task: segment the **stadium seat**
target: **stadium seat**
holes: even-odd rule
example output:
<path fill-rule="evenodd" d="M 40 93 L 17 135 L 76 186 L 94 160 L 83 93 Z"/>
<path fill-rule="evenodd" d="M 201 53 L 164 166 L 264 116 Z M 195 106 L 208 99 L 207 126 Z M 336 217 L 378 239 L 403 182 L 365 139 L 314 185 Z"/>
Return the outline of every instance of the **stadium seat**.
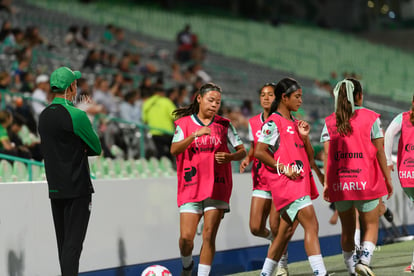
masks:
<path fill-rule="evenodd" d="M 17 182 L 18 181 L 28 181 L 28 176 L 27 165 L 21 162 L 15 161 L 13 163 L 13 176 L 15 176 Z"/>
<path fill-rule="evenodd" d="M 14 177 L 13 174 L 13 166 L 7 161 L 3 159 L 1 160 L 0 161 L 0 182 L 11 182 Z"/>

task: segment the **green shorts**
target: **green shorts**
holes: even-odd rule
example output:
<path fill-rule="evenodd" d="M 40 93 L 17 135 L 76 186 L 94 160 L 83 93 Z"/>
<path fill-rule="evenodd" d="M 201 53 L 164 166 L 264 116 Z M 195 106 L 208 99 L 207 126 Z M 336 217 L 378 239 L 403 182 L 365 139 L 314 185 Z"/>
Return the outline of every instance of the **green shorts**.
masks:
<path fill-rule="evenodd" d="M 367 212 L 371 211 L 375 209 L 379 203 L 379 199 L 375 199 L 371 200 L 348 200 L 335 202 L 335 206 L 337 211 L 339 212 L 343 212 L 348 210 L 354 206 L 358 211 L 363 212 Z"/>
<path fill-rule="evenodd" d="M 298 199 L 281 209 L 280 212 L 281 216 L 285 211 L 291 220 L 293 222 L 296 216 L 299 211 L 300 210 L 310 205 L 312 205 L 312 200 L 311 202 L 310 196 L 305 196 Z"/>
<path fill-rule="evenodd" d="M 257 189 L 252 191 L 252 197 L 257 197 L 267 199 L 272 199 L 272 195 L 270 191 L 266 191 Z"/>
<path fill-rule="evenodd" d="M 179 208 L 181 214 L 182 213 L 189 213 L 202 214 L 210 210 L 219 209 L 224 209 L 226 213 L 227 212 L 229 211 L 229 204 L 225 202 L 220 200 L 216 200 L 209 198 L 199 202 L 191 202 L 182 204 Z"/>
<path fill-rule="evenodd" d="M 403 188 L 403 190 L 407 196 L 408 196 L 411 201 L 414 201 L 414 188 L 410 188 L 412 187 L 408 188 Z"/>

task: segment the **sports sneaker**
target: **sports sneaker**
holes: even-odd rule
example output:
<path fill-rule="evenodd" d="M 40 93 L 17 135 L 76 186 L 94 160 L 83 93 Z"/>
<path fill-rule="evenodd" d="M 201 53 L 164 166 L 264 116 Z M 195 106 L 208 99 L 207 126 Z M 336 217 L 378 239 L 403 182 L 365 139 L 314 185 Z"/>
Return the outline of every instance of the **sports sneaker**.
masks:
<path fill-rule="evenodd" d="M 278 267 L 277 269 L 276 276 L 287 276 L 289 275 L 288 268 L 286 267 Z"/>
<path fill-rule="evenodd" d="M 182 269 L 181 276 L 190 276 L 192 275 L 192 271 L 194 264 L 194 260 L 193 260 L 190 266 L 186 268 L 183 267 Z"/>
<path fill-rule="evenodd" d="M 404 272 L 413 273 L 414 273 L 414 263 L 412 263 L 412 264 L 406 267 L 404 271 Z"/>
<path fill-rule="evenodd" d="M 364 264 L 360 261 L 356 264 L 355 269 L 356 274 L 364 276 L 375 276 L 375 275 L 372 270 L 369 266 Z"/>
<path fill-rule="evenodd" d="M 387 208 L 383 216 L 384 216 L 389 223 L 392 223 L 393 221 L 393 214 L 389 208 Z"/>

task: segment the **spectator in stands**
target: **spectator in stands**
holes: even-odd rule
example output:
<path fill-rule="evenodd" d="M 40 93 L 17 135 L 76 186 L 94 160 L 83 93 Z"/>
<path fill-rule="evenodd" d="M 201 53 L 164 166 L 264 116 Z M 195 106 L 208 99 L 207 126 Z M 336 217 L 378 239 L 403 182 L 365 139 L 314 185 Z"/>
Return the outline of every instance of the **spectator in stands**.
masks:
<path fill-rule="evenodd" d="M 131 83 L 133 82 L 132 76 L 134 73 L 131 69 L 131 61 L 129 55 L 125 55 L 119 60 L 118 69 L 125 77 L 124 78 L 126 82 Z"/>
<path fill-rule="evenodd" d="M 29 144 L 24 144 L 22 139 L 19 134 L 23 127 L 26 123 L 26 119 L 16 112 L 13 116 L 13 120 L 11 125 L 9 126 L 8 133 L 10 140 L 19 150 L 25 152 L 26 158 L 30 158 L 39 161 L 41 161 L 43 158 L 42 154 L 40 150 L 40 141 L 34 137 L 32 137 L 36 139 L 31 140 Z"/>
<path fill-rule="evenodd" d="M 108 60 L 108 67 L 111 68 L 115 68 L 119 62 L 118 57 L 113 53 L 109 53 Z"/>
<path fill-rule="evenodd" d="M 176 40 L 177 40 L 177 44 L 176 59 L 180 62 L 187 62 L 191 60 L 191 54 L 193 42 L 193 36 L 192 38 L 191 28 L 190 24 L 186 24 L 183 30 L 182 30 L 178 32 Z"/>
<path fill-rule="evenodd" d="M 40 114 L 44 109 L 48 103 L 50 99 L 49 98 L 50 87 L 49 82 L 49 78 L 46 74 L 42 74 L 36 77 L 36 88 L 33 92 L 32 97 L 32 107 L 36 122 Z"/>
<path fill-rule="evenodd" d="M 104 106 L 109 115 L 117 117 L 119 114 L 119 105 L 118 100 L 111 92 L 109 85 L 109 81 L 106 79 L 101 79 L 98 83 L 97 89 L 93 92 L 93 100 L 98 104 L 100 104 Z"/>
<path fill-rule="evenodd" d="M 0 91 L 11 91 L 16 90 L 12 88 L 12 79 L 10 74 L 6 71 L 2 71 L 1 73 L 0 71 Z"/>
<path fill-rule="evenodd" d="M 391 196 L 393 192 L 392 180 L 386 162 L 383 133 L 380 125 L 379 114 L 362 107 L 363 93 L 360 83 L 354 79 L 345 79 L 336 85 L 334 89 L 335 105 L 335 112 L 326 118 L 324 127 L 321 136 L 321 140 L 324 144 L 325 157 L 324 168 L 325 174 L 324 197 L 327 201 L 334 202 L 340 218 L 342 227 L 341 247 L 343 251 L 344 261 L 349 273 L 356 273 L 360 275 L 374 275 L 370 266 L 372 256 L 375 249 L 378 237 L 380 198 L 385 195 Z M 357 209 L 360 217 L 361 227 L 364 231 L 361 247 L 361 255 L 355 257 L 355 248 L 354 237 L 356 228 L 355 209 Z M 348 173 L 351 168 L 359 168 L 352 173 Z M 354 189 L 351 182 L 355 184 Z"/>
<path fill-rule="evenodd" d="M 115 40 L 115 44 L 112 46 L 116 49 L 118 49 L 122 51 L 133 49 L 143 48 L 147 46 L 147 44 L 143 42 L 139 41 L 135 39 L 129 39 L 131 40 L 126 39 L 125 35 L 125 31 L 121 28 L 115 28 L 114 34 Z"/>
<path fill-rule="evenodd" d="M 176 127 L 173 142 L 171 146 L 171 153 L 176 156 L 178 187 L 177 202 L 180 212 L 180 231 L 179 246 L 183 268 L 180 275 L 191 276 L 194 265 L 192 254 L 197 226 L 201 218 L 204 217 L 203 236 L 197 275 L 202 276 L 209 276 L 215 252 L 215 242 L 219 226 L 225 212 L 229 210 L 229 203 L 232 187 L 232 176 L 231 161 L 238 161 L 245 157 L 246 152 L 242 142 L 230 121 L 217 115 L 221 102 L 221 88 L 214 84 L 210 83 L 201 87 L 200 91 L 193 103 L 188 106 L 175 110 L 174 114 L 177 119 L 175 123 Z M 231 153 L 227 145 L 230 144 L 236 151 Z"/>
<path fill-rule="evenodd" d="M 80 31 L 78 30 L 75 35 L 75 42 L 78 47 L 80 47 L 88 49 L 94 49 L 95 47 L 94 43 L 90 41 L 90 36 L 89 38 L 90 32 L 90 30 L 88 26 L 83 26 Z"/>
<path fill-rule="evenodd" d="M 20 92 L 30 92 L 34 90 L 35 88 L 35 76 L 32 71 L 27 71 L 26 74 L 24 74 L 22 82 L 20 89 Z"/>
<path fill-rule="evenodd" d="M 184 83 L 185 80 L 183 75 L 181 71 L 181 68 L 179 64 L 180 63 L 174 62 L 171 65 L 171 79 L 176 82 L 179 83 Z"/>
<path fill-rule="evenodd" d="M 66 35 L 65 33 L 64 41 L 66 45 L 72 45 L 76 43 L 76 34 L 78 33 L 79 29 L 80 28 L 76 25 L 71 25 L 68 29 Z"/>
<path fill-rule="evenodd" d="M 89 69 L 93 71 L 101 64 L 99 51 L 95 49 L 91 49 L 88 53 L 84 61 L 82 68 L 87 69 Z"/>
<path fill-rule="evenodd" d="M 129 84 L 127 80 L 126 81 L 122 73 L 118 72 L 119 73 L 114 74 L 110 85 L 110 89 L 111 93 L 117 100 L 119 102 L 123 99 L 124 95 L 124 87 L 128 84 Z"/>
<path fill-rule="evenodd" d="M 28 46 L 30 47 L 34 47 L 40 45 L 48 45 L 48 41 L 42 36 L 41 35 L 38 27 L 36 26 L 28 26 L 25 31 L 25 40 Z"/>
<path fill-rule="evenodd" d="M 13 6 L 12 5 L 12 0 L 1 0 L 0 3 L 0 11 L 5 11 L 10 15 L 14 15 L 17 11 L 15 7 Z"/>
<path fill-rule="evenodd" d="M 11 112 L 9 111 L 4 110 L 0 111 L 0 152 L 2 153 L 11 154 L 8 152 L 11 152 L 15 150 L 15 145 L 11 143 L 8 134 L 7 130 L 8 128 L 11 124 L 13 120 L 13 117 Z"/>
<path fill-rule="evenodd" d="M 29 159 L 31 158 L 31 155 L 27 148 L 23 146 L 19 146 L 15 144 L 11 141 L 8 133 L 8 129 L 11 125 L 13 121 L 13 116 L 11 112 L 6 110 L 2 110 L 1 112 L 0 110 L 0 153 L 1 153 L 18 157 Z"/>
<path fill-rule="evenodd" d="M 18 60 L 18 64 L 17 68 L 13 71 L 12 75 L 13 83 L 14 87 L 18 90 L 20 90 L 23 84 L 23 80 L 26 73 L 28 72 L 30 64 L 30 59 L 23 57 Z"/>
<path fill-rule="evenodd" d="M 141 103 L 139 100 L 139 96 L 138 91 L 134 90 L 130 91 L 131 92 L 126 93 L 124 97 L 124 101 L 121 102 L 120 107 L 120 118 L 121 118 L 127 121 L 139 124 L 141 124 Z"/>
<path fill-rule="evenodd" d="M 190 68 L 193 73 L 193 75 L 197 77 L 197 78 L 201 78 L 202 82 L 205 83 L 210 82 L 212 79 L 210 75 L 203 69 L 201 64 L 199 63 L 194 63 L 194 64 L 190 66 Z"/>
<path fill-rule="evenodd" d="M 178 97 L 176 105 L 179 107 L 182 107 L 190 103 L 189 93 L 186 85 L 182 84 L 181 83 L 178 87 L 179 96 Z"/>
<path fill-rule="evenodd" d="M 0 36 L 5 36 L 4 39 L 0 39 L 0 51 L 2 51 L 7 54 L 14 54 L 16 53 L 24 47 L 24 35 L 23 31 L 19 28 L 7 29 L 7 24 L 4 26 L 6 29 L 2 30 Z"/>
<path fill-rule="evenodd" d="M 167 96 L 176 106 L 177 107 L 181 107 L 178 104 L 179 92 L 178 87 L 172 87 L 167 90 Z"/>
<path fill-rule="evenodd" d="M 173 160 L 172 156 L 170 152 L 170 148 L 174 130 L 173 116 L 172 113 L 176 108 L 173 102 L 166 96 L 163 88 L 159 86 L 154 86 L 153 95 L 144 101 L 142 107 L 142 121 L 149 126 L 151 135 L 157 150 L 157 158 L 161 158 L 162 156 L 166 156 L 172 160 Z"/>
<path fill-rule="evenodd" d="M 12 32 L 12 22 L 9 20 L 4 20 L 2 24 L 2 26 L 0 32 L 0 42 L 4 41 L 8 35 Z"/>
<path fill-rule="evenodd" d="M 112 44 L 114 40 L 115 27 L 111 24 L 107 24 L 109 25 L 106 25 L 105 30 L 103 34 L 102 41 L 105 44 Z"/>

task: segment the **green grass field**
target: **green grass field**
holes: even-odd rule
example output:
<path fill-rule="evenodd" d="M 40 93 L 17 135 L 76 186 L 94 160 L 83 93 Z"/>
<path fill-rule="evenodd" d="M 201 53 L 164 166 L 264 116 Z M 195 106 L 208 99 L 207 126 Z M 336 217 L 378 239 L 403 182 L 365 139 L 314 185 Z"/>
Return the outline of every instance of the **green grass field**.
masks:
<path fill-rule="evenodd" d="M 376 276 L 386 276 L 411 275 L 403 271 L 411 263 L 413 254 L 414 245 L 414 241 L 408 241 L 404 242 L 396 243 L 388 245 L 379 246 L 374 253 L 371 265 Z M 335 276 L 347 276 L 349 275 L 344 265 L 342 255 L 336 255 L 323 258 L 327 269 L 330 273 L 335 272 Z M 289 264 L 289 276 L 312 275 L 312 273 L 308 261 L 302 261 Z M 260 270 L 233 274 L 232 276 L 255 276 L 260 274 Z"/>

